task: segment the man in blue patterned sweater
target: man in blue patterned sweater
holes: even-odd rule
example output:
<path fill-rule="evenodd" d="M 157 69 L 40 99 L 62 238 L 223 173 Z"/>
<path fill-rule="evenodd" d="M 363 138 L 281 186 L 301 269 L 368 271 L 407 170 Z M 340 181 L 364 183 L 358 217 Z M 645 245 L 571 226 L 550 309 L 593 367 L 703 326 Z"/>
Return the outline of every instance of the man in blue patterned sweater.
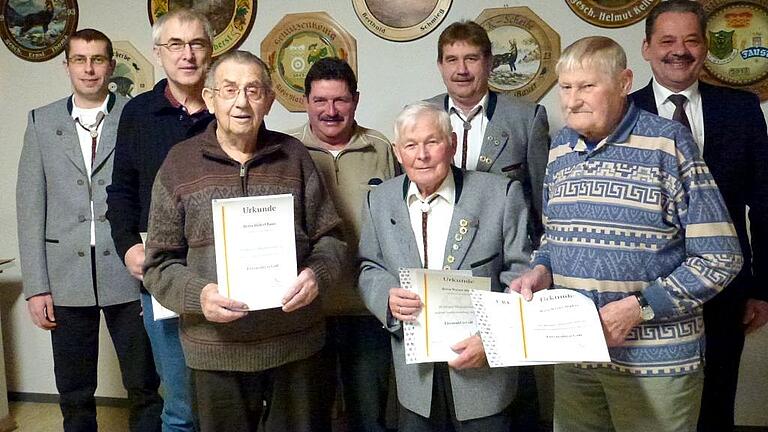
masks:
<path fill-rule="evenodd" d="M 702 389 L 703 330 L 702 305 L 732 280 L 742 265 L 739 243 L 720 194 L 709 171 L 700 156 L 690 132 L 680 124 L 640 110 L 626 99 L 632 84 L 632 72 L 626 68 L 626 55 L 620 46 L 607 37 L 587 37 L 575 42 L 565 50 L 557 65 L 560 100 L 566 125 L 553 140 L 544 182 L 543 201 L 544 239 L 533 259 L 533 268 L 509 286 L 529 299 L 534 291 L 552 286 L 576 290 L 592 299 L 598 307 L 611 357 L 609 364 L 558 365 L 555 369 L 555 430 L 573 432 L 588 431 L 695 431 Z"/>

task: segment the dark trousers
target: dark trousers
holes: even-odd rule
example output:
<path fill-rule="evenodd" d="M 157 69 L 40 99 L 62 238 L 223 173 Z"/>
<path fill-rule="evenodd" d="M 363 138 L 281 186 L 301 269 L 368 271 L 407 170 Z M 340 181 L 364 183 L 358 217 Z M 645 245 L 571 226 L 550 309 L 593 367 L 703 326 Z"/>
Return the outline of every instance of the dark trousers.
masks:
<path fill-rule="evenodd" d="M 423 417 L 409 410 L 401 405 L 399 412 L 399 432 L 436 432 L 504 432 L 509 431 L 512 425 L 511 406 L 497 414 L 482 418 L 463 421 L 457 421 L 447 363 L 434 363 L 434 374 L 430 418 Z"/>
<path fill-rule="evenodd" d="M 726 291 L 704 304 L 705 337 L 706 343 L 704 377 L 704 382 L 698 428 L 700 432 L 728 432 L 734 429 L 734 412 L 740 362 L 745 340 L 744 329 L 742 321 L 746 299 L 728 296 Z"/>
<path fill-rule="evenodd" d="M 346 430 L 357 432 L 382 432 L 386 430 L 385 415 L 387 406 L 392 358 L 389 332 L 383 328 L 378 319 L 372 316 L 337 316 L 328 318 L 328 344 L 326 352 L 331 357 L 328 361 L 336 370 L 340 379 L 343 408 L 341 412 L 346 424 Z"/>
<path fill-rule="evenodd" d="M 68 432 L 96 431 L 97 427 L 94 395 L 97 385 L 97 368 L 100 315 L 103 313 L 119 361 L 123 384 L 127 391 L 130 407 L 129 422 L 130 430 L 135 432 L 160 431 L 160 418 L 163 402 L 158 393 L 159 379 L 156 373 L 151 350 L 142 322 L 140 301 L 102 307 L 73 307 L 55 306 L 56 328 L 51 333 L 56 384 L 60 397 L 60 406 L 63 417 L 64 430 Z"/>
<path fill-rule="evenodd" d="M 244 432 L 260 430 L 266 432 L 315 432 L 331 430 L 330 407 L 332 400 L 327 392 L 331 384 L 328 380 L 329 374 L 323 360 L 323 355 L 319 353 L 305 359 L 291 362 L 281 366 L 258 372 L 235 372 L 200 370 L 192 370 L 192 380 L 193 405 L 199 419 L 200 432 Z"/>

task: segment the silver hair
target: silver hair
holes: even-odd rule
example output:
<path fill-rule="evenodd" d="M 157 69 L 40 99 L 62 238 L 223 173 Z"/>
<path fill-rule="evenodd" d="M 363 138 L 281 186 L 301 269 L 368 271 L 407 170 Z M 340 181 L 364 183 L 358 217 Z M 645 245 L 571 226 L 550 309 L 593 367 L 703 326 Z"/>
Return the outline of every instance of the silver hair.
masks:
<path fill-rule="evenodd" d="M 581 69 L 595 68 L 611 77 L 615 77 L 627 68 L 627 60 L 625 52 L 621 46 L 611 38 L 600 36 L 590 36 L 578 40 L 567 47 L 561 55 L 556 65 L 556 73 L 559 75 L 563 72 Z"/>
<path fill-rule="evenodd" d="M 452 127 L 449 115 L 446 111 L 439 106 L 425 101 L 420 101 L 406 105 L 396 117 L 394 125 L 394 138 L 395 144 L 399 144 L 401 136 L 404 130 L 412 126 L 417 120 L 426 115 L 430 115 L 434 119 L 439 131 L 443 137 L 449 140 L 451 139 Z"/>
<path fill-rule="evenodd" d="M 212 27 L 206 16 L 197 10 L 184 8 L 180 9 L 176 9 L 161 16 L 155 21 L 152 27 L 152 34 L 153 44 L 165 43 L 160 40 L 165 24 L 174 18 L 182 24 L 189 24 L 195 22 L 199 22 L 202 26 L 209 46 L 212 46 L 213 42 L 213 34 Z"/>
<path fill-rule="evenodd" d="M 235 50 L 223 54 L 217 58 L 208 71 L 205 83 L 205 87 L 212 88 L 216 87 L 215 75 L 218 68 L 221 64 L 230 61 L 242 64 L 253 65 L 258 66 L 260 70 L 260 80 L 262 85 L 268 88 L 272 93 L 272 82 L 267 64 L 257 56 L 248 51 L 242 50 Z"/>

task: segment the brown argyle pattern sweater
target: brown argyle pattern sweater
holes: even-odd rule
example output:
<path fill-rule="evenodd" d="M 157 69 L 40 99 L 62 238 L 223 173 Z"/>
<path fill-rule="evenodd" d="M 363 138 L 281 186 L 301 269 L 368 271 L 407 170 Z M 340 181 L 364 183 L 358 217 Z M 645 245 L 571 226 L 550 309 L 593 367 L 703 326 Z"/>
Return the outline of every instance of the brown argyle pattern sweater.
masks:
<path fill-rule="evenodd" d="M 279 308 L 251 312 L 244 318 L 225 324 L 210 322 L 202 315 L 200 295 L 203 286 L 217 282 L 211 200 L 233 197 L 292 194 L 294 199 L 296 250 L 299 269 L 309 267 L 314 271 L 321 291 L 333 286 L 341 267 L 345 245 L 337 236 L 338 216 L 308 152 L 298 140 L 262 127 L 257 138 L 259 151 L 242 166 L 222 150 L 216 138 L 216 123 L 212 122 L 205 132 L 173 147 L 155 179 L 150 210 L 144 281 L 146 287 L 163 305 L 181 314 L 180 335 L 188 367 L 192 369 L 253 372 L 265 370 L 308 357 L 321 349 L 324 343 L 325 331 L 320 299 L 294 312 L 286 313 Z"/>

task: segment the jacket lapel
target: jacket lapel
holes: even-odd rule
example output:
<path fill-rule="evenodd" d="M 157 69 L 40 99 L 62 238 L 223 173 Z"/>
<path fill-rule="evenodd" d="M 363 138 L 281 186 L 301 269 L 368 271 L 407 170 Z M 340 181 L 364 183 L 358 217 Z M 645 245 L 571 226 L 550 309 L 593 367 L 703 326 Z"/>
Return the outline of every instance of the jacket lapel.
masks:
<path fill-rule="evenodd" d="M 497 93 L 489 92 L 488 105 L 487 111 L 488 123 L 481 148 L 481 152 L 477 166 L 477 171 L 481 171 L 488 172 L 490 168 L 499 156 L 507 144 L 509 139 L 509 133 L 505 130 L 499 127 L 497 122 L 493 121 L 498 99 Z"/>
<path fill-rule="evenodd" d="M 68 117 L 69 122 L 60 121 L 55 130 L 55 134 L 59 140 L 59 144 L 63 149 L 64 153 L 83 175 L 87 175 L 87 171 L 84 162 L 81 148 L 74 121 L 71 117 Z"/>
<path fill-rule="evenodd" d="M 99 138 L 97 150 L 92 168 L 92 175 L 98 171 L 113 151 L 115 146 L 117 131 L 118 119 L 115 119 L 113 114 L 107 114 L 102 127 L 101 135 Z"/>
<path fill-rule="evenodd" d="M 444 259 L 443 268 L 447 270 L 454 270 L 462 268 L 463 263 L 477 231 L 479 218 L 475 208 L 470 208 L 463 205 L 462 195 L 464 191 L 463 184 L 463 172 L 454 167 L 452 169 L 454 177 L 455 187 L 455 200 L 453 212 L 449 228 L 449 232 L 444 253 Z"/>
<path fill-rule="evenodd" d="M 388 208 L 392 211 L 389 215 L 390 222 L 393 227 L 393 239 L 395 247 L 402 251 L 402 259 L 403 267 L 423 267 L 423 263 L 419 254 L 415 234 L 412 228 L 406 200 L 405 199 L 409 184 L 408 176 L 404 176 L 403 181 L 403 192 L 401 196 L 399 205 L 393 205 Z"/>

